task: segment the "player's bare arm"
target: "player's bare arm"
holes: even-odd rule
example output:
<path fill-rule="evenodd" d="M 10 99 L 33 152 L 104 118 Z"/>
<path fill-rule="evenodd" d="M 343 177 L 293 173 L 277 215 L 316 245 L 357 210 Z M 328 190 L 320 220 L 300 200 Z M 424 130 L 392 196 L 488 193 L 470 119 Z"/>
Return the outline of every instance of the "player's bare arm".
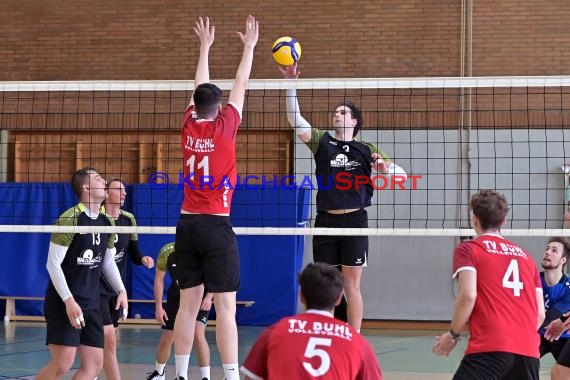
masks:
<path fill-rule="evenodd" d="M 308 121 L 301 116 L 301 115 L 297 98 L 296 89 L 292 88 L 287 90 L 286 100 L 287 116 L 290 125 L 294 128 L 299 139 L 305 143 L 309 143 L 311 141 L 312 133 L 312 128 Z M 299 79 L 300 71 L 298 68 L 297 63 L 293 64 L 293 65 L 285 67 L 280 67 L 279 69 L 285 79 Z"/>
<path fill-rule="evenodd" d="M 168 318 L 166 311 L 162 308 L 162 301 L 164 286 L 164 282 L 166 271 L 161 270 L 157 268 L 155 274 L 154 283 L 154 287 L 155 313 L 155 318 L 161 325 L 165 325 Z"/>
<path fill-rule="evenodd" d="M 459 335 L 465 330 L 477 298 L 477 277 L 475 271 L 464 270 L 458 274 L 459 291 L 454 310 L 453 318 L 450 325 L 450 330 L 446 333 L 436 337 L 436 342 L 433 347 L 432 352 L 438 355 L 447 356 L 455 347 L 459 339 Z"/>
<path fill-rule="evenodd" d="M 237 32 L 244 45 L 242 57 L 236 73 L 236 77 L 231 91 L 230 92 L 229 100 L 237 109 L 240 114 L 243 108 L 245 93 L 249 79 L 253 60 L 253 53 L 259 37 L 259 25 L 257 20 L 253 16 L 249 15 L 246 21 L 245 33 Z"/>
<path fill-rule="evenodd" d="M 209 74 L 209 50 L 215 39 L 215 26 L 210 24 L 210 20 L 206 16 L 205 20 L 200 17 L 195 23 L 194 31 L 200 41 L 200 50 L 198 63 L 195 76 L 194 88 L 203 83 L 207 83 L 210 79 Z M 193 97 L 191 97 L 190 105 L 194 105 Z"/>

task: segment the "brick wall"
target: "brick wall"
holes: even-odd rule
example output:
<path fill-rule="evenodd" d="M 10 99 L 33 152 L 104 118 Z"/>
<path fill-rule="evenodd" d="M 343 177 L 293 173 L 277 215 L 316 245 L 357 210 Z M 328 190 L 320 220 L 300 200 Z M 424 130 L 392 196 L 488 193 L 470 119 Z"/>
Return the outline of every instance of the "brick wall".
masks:
<path fill-rule="evenodd" d="M 474 40 L 473 47 L 474 69 L 474 75 L 545 75 L 570 74 L 570 36 L 568 24 L 570 17 L 570 2 L 564 1 L 547 1 L 541 0 L 532 2 L 512 0 L 498 2 L 486 0 L 484 1 L 475 1 L 473 30 Z"/>
<path fill-rule="evenodd" d="M 455 0 L 373 0 L 350 2 L 334 0 L 294 0 L 287 2 L 272 0 L 213 1 L 195 0 L 80 1 L 49 0 L 37 1 L 3 0 L 0 12 L 0 80 L 159 79 L 192 79 L 197 58 L 198 41 L 191 28 L 198 15 L 209 15 L 216 26 L 216 41 L 211 50 L 211 77 L 223 79 L 232 78 L 241 55 L 241 42 L 234 32 L 243 29 L 245 18 L 249 12 L 260 18 L 261 35 L 254 61 L 252 78 L 278 78 L 279 74 L 270 54 L 272 41 L 280 36 L 293 34 L 303 46 L 302 69 L 303 77 L 388 77 L 411 76 L 459 76 L 460 56 L 460 2 Z M 569 73 L 570 37 L 565 23 L 570 17 L 570 2 L 538 0 L 532 2 L 479 0 L 474 2 L 473 45 L 474 75 L 532 75 Z"/>

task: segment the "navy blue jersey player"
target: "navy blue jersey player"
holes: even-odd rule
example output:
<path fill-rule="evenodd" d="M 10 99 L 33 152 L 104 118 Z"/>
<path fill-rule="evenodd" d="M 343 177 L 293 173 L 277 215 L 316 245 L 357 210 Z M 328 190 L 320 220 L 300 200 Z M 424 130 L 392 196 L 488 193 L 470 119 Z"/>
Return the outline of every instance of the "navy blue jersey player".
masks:
<path fill-rule="evenodd" d="M 562 272 L 567 263 L 568 257 L 570 253 L 570 243 L 564 237 L 554 237 L 549 240 L 542 258 L 542 266 L 544 270 L 540 275 L 543 289 L 544 301 L 546 316 L 544 323 L 538 332 L 541 336 L 540 353 L 541 356 L 551 353 L 558 363 L 552 368 L 551 379 L 567 378 L 570 374 L 570 344 L 568 344 L 570 333 L 564 331 L 558 340 L 547 339 L 545 335 L 547 328 L 560 326 L 562 314 L 570 311 L 570 278 Z"/>
<path fill-rule="evenodd" d="M 99 306 L 99 286 L 102 276 L 106 277 L 114 292 L 118 295 L 114 310 L 127 309 L 127 296 L 119 271 L 113 259 L 115 254 L 114 241 L 114 233 L 52 233 L 46 266 L 50 277 L 49 287 L 46 293 L 44 309 L 47 329 L 47 342 L 51 356 L 50 362 L 40 370 L 36 378 L 40 380 L 61 378 L 72 366 L 77 352 L 80 357 L 80 366 L 74 378 L 92 379 L 97 377 L 102 367 L 104 342 L 103 323 Z M 83 168 L 74 173 L 71 180 L 72 189 L 79 198 L 79 203 L 62 214 L 57 221 L 57 225 L 72 226 L 92 226 L 101 227 L 114 225 L 112 218 L 100 212 L 101 203 L 105 198 L 105 181 L 94 168 Z"/>
<path fill-rule="evenodd" d="M 355 138 L 363 123 L 362 112 L 352 101 L 344 101 L 337 106 L 332 114 L 333 134 L 312 127 L 301 115 L 295 89 L 287 90 L 286 104 L 288 121 L 295 128 L 297 136 L 306 144 L 314 155 L 316 167 L 315 173 L 319 184 L 317 195 L 317 214 L 314 227 L 339 228 L 368 228 L 368 220 L 366 207 L 370 206 L 374 188 L 371 177 L 373 169 L 386 176 L 394 176 L 391 181 L 403 184 L 406 180 L 406 173 L 385 154 L 372 145 L 361 141 Z M 368 236 L 313 236 L 313 258 L 315 262 L 323 262 L 341 269 L 344 281 L 344 292 L 347 302 L 347 315 L 340 317 L 359 331 L 361 326 L 363 314 L 363 303 L 360 284 L 363 267 L 367 266 Z M 285 78 L 292 79 L 297 78 L 299 74 L 296 64 L 281 70 Z M 335 318 L 340 316 L 335 309 Z"/>

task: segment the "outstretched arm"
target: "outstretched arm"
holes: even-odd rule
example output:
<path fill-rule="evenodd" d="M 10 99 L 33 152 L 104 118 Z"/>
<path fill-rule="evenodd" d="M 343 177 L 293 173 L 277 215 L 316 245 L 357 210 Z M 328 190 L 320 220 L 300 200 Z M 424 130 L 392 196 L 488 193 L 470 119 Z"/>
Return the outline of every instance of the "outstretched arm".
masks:
<path fill-rule="evenodd" d="M 296 89 L 292 88 L 287 90 L 286 99 L 287 118 L 290 125 L 295 129 L 296 133 L 304 143 L 308 143 L 311 141 L 312 133 L 312 128 L 309 122 L 301 116 L 300 110 L 297 98 Z M 300 72 L 297 67 L 297 63 L 294 64 L 285 68 L 279 68 L 285 79 L 298 79 Z"/>
<path fill-rule="evenodd" d="M 245 95 L 245 91 L 249 80 L 253 59 L 254 48 L 258 40 L 259 32 L 259 27 L 258 23 L 253 16 L 249 15 L 246 21 L 246 26 L 245 33 L 238 32 L 239 35 L 244 45 L 242 57 L 236 73 L 236 77 L 228 99 L 236 108 L 239 114 L 242 112 Z"/>
<path fill-rule="evenodd" d="M 200 40 L 200 50 L 198 63 L 195 76 L 194 88 L 201 84 L 209 82 L 209 50 L 214 41 L 215 33 L 215 26 L 210 25 L 208 16 L 205 19 L 205 23 L 201 16 L 195 23 L 194 31 Z M 194 104 L 193 96 L 190 101 L 190 106 Z"/>

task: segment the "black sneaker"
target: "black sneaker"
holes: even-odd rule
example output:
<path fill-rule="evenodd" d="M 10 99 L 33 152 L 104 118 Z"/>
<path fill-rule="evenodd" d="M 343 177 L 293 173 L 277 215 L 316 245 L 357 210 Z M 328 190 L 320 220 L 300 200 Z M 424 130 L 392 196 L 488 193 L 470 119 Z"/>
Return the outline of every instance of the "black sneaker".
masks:
<path fill-rule="evenodd" d="M 179 376 L 174 379 L 175 380 L 185 380 L 185 378 L 181 376 Z"/>
<path fill-rule="evenodd" d="M 151 373 L 150 373 L 146 379 L 147 380 L 165 380 L 164 370 L 161 376 L 157 370 L 155 370 Z"/>

